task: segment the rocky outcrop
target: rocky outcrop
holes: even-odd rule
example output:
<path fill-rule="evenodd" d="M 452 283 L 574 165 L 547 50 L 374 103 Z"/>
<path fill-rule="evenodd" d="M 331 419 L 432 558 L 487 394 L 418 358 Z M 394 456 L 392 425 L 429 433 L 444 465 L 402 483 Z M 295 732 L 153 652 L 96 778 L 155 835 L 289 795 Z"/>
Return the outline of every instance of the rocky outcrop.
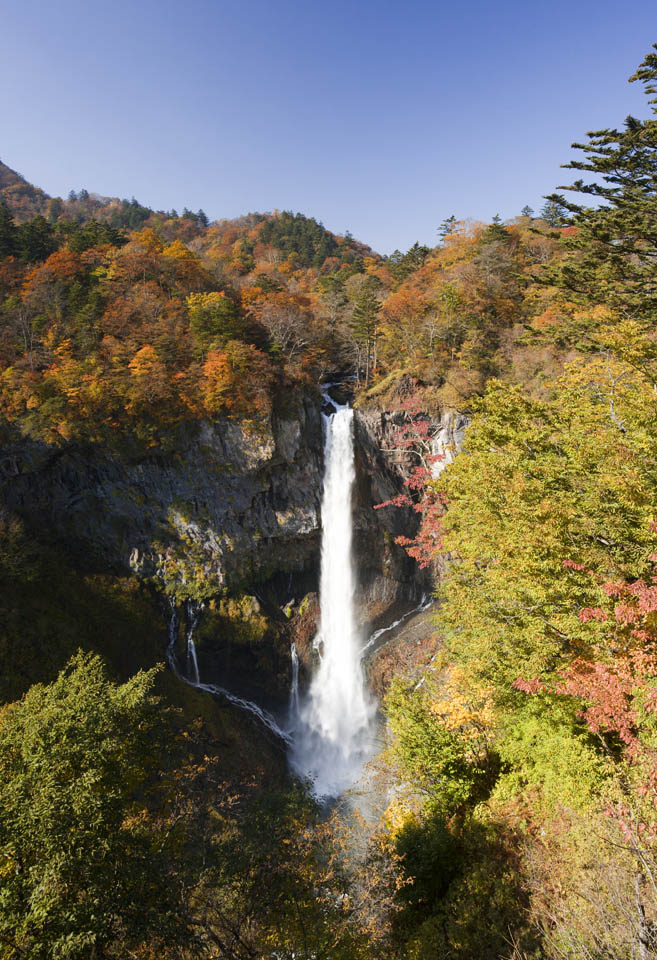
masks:
<path fill-rule="evenodd" d="M 395 538 L 402 535 L 412 537 L 417 530 L 419 517 L 411 508 L 390 506 L 375 511 L 375 505 L 385 502 L 406 491 L 404 481 L 408 464 L 396 448 L 395 437 L 398 427 L 396 415 L 388 412 L 357 411 L 355 417 L 356 465 L 356 488 L 354 526 L 354 556 L 360 596 L 358 605 L 364 619 L 371 622 L 383 611 L 399 600 L 413 600 L 419 598 L 429 585 L 427 579 L 402 547 L 395 543 Z"/>
<path fill-rule="evenodd" d="M 145 577 L 161 574 L 186 582 L 192 594 L 196 588 L 207 595 L 270 577 L 275 571 L 297 571 L 314 565 L 317 556 L 322 462 L 322 432 L 318 406 L 313 397 L 305 397 L 288 416 L 255 425 L 225 419 L 198 425 L 194 432 L 177 440 L 171 451 L 130 458 L 99 448 L 68 447 L 58 451 L 35 443 L 4 451 L 4 500 L 8 507 L 21 515 L 29 527 L 50 539 L 61 541 L 82 558 L 86 568 L 120 573 L 128 568 Z"/>
<path fill-rule="evenodd" d="M 398 436 L 405 423 L 405 415 L 399 412 L 358 410 L 356 414 L 357 497 L 355 527 L 355 555 L 360 577 L 363 601 L 374 609 L 377 603 L 390 604 L 399 600 L 409 601 L 418 599 L 430 586 L 432 573 L 427 570 L 423 575 L 415 561 L 409 558 L 405 550 L 394 543 L 397 536 L 413 537 L 419 526 L 419 515 L 410 507 L 389 506 L 375 511 L 374 506 L 409 492 L 404 482 L 415 462 L 410 454 L 400 448 Z M 433 464 L 432 473 L 437 477 L 463 447 L 467 417 L 457 411 L 448 410 L 431 422 L 428 442 L 431 454 L 440 458 Z"/>
<path fill-rule="evenodd" d="M 199 424 L 164 447 L 138 456 L 101 447 L 67 446 L 59 449 L 28 441 L 2 451 L 0 470 L 4 505 L 22 517 L 28 529 L 40 539 L 58 543 L 83 571 L 122 574 L 129 572 L 163 586 L 178 600 L 205 601 L 204 626 L 198 627 L 201 664 L 227 680 L 228 674 L 248 692 L 271 688 L 272 697 L 284 698 L 289 672 L 289 644 L 294 638 L 307 671 L 312 667 L 311 641 L 316 630 L 324 440 L 319 395 L 309 394 L 288 404 L 284 413 L 258 424 L 222 420 Z M 356 469 L 354 547 L 358 584 L 357 606 L 366 625 L 401 603 L 416 603 L 430 587 L 429 578 L 395 541 L 396 536 L 413 536 L 419 519 L 411 508 L 372 508 L 402 493 L 409 463 L 396 447 L 400 414 L 359 409 L 354 417 Z M 268 629 L 255 635 L 251 623 L 229 616 L 217 599 L 226 594 L 263 604 Z M 462 444 L 463 419 L 449 414 L 435 428 L 435 442 L 447 451 Z"/>

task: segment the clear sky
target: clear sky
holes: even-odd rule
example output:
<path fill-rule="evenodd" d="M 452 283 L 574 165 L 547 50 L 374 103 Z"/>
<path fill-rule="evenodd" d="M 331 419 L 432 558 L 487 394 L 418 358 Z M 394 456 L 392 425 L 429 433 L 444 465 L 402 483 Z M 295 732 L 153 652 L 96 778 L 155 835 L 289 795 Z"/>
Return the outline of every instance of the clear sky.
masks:
<path fill-rule="evenodd" d="M 51 194 L 65 196 L 72 188 L 136 199 L 155 208 L 203 208 L 212 219 L 278 208 L 304 212 L 338 233 L 348 230 L 384 254 L 418 241 L 434 245 L 437 226 L 447 215 L 488 219 L 497 212 L 505 219 L 517 215 L 524 204 L 540 209 L 542 196 L 570 177 L 558 167 L 571 156 L 570 143 L 592 128 L 620 125 L 627 114 L 648 115 L 640 85 L 625 82 L 657 38 L 657 0 L 496 0 L 397 0 L 175 0 L 19 0 L 0 0 L 0 159 Z"/>

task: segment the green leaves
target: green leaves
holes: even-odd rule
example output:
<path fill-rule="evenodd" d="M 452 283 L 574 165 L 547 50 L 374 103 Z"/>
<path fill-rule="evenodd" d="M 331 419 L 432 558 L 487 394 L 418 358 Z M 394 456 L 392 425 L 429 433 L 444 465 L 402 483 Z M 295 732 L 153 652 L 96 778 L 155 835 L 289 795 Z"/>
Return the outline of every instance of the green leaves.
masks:
<path fill-rule="evenodd" d="M 120 931 L 126 945 L 140 943 L 147 930 L 162 928 L 169 900 L 161 854 L 166 841 L 146 811 L 147 800 L 156 801 L 160 765 L 169 730 L 158 701 L 151 692 L 157 670 L 141 672 L 120 687 L 110 682 L 98 657 L 77 654 L 52 685 L 34 685 L 22 701 L 6 707 L 0 718 L 0 861 L 0 938 L 31 958 L 88 957 L 93 949 L 101 956 Z"/>

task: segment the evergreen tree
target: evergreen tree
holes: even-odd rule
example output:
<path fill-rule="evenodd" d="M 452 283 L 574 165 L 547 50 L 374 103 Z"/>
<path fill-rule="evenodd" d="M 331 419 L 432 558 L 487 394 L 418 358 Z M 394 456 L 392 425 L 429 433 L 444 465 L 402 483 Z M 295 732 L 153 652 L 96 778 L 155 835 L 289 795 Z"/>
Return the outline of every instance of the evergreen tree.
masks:
<path fill-rule="evenodd" d="M 378 327 L 378 320 L 381 307 L 380 301 L 376 295 L 374 282 L 366 282 L 355 300 L 351 323 L 352 332 L 354 339 L 363 352 L 365 371 L 365 387 L 369 384 L 370 376 L 376 369 L 376 342 L 379 334 Z"/>
<path fill-rule="evenodd" d="M 398 249 L 393 252 L 388 259 L 388 264 L 392 275 L 396 283 L 399 284 L 416 271 L 424 264 L 431 251 L 429 247 L 421 245 L 416 241 L 412 247 L 403 255 Z"/>
<path fill-rule="evenodd" d="M 18 246 L 21 258 L 30 264 L 46 259 L 57 248 L 57 244 L 52 225 L 48 223 L 43 216 L 39 215 L 20 225 L 17 230 L 18 238 Z"/>
<path fill-rule="evenodd" d="M 0 259 L 10 256 L 15 256 L 18 252 L 18 234 L 13 217 L 8 207 L 4 201 L 0 199 Z"/>
<path fill-rule="evenodd" d="M 564 166 L 591 174 L 591 180 L 580 179 L 568 186 L 559 187 L 602 201 L 600 206 L 592 207 L 565 199 L 563 195 L 553 194 L 547 200 L 566 209 L 577 232 L 565 242 L 573 254 L 558 273 L 559 282 L 573 293 L 636 317 L 657 320 L 657 277 L 655 271 L 657 252 L 657 120 L 654 116 L 644 122 L 628 115 L 622 129 L 602 129 L 588 134 L 588 142 L 573 144 L 585 156 Z M 651 51 L 630 80 L 643 82 L 653 114 L 657 114 L 657 53 Z"/>
<path fill-rule="evenodd" d="M 487 243 L 491 243 L 499 241 L 508 241 L 510 236 L 509 231 L 505 228 L 499 215 L 497 213 L 492 219 L 491 223 L 484 232 L 482 238 L 482 242 Z"/>
<path fill-rule="evenodd" d="M 446 236 L 452 233 L 455 225 L 457 221 L 455 215 L 449 215 L 441 224 L 438 229 L 438 233 L 440 238 L 444 240 Z"/>
<path fill-rule="evenodd" d="M 540 218 L 544 220 L 550 226 L 556 228 L 564 225 L 568 220 L 568 211 L 562 202 L 553 196 L 547 199 L 540 212 Z"/>

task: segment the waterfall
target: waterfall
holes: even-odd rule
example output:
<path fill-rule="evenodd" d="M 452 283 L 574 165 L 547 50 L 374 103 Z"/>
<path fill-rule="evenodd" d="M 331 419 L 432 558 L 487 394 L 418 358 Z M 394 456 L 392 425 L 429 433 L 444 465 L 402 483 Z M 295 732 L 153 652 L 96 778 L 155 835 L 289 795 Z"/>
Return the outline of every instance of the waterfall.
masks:
<path fill-rule="evenodd" d="M 324 480 L 322 504 L 322 535 L 320 589 L 320 626 L 316 644 L 321 659 L 305 702 L 301 705 L 293 739 L 292 765 L 298 773 L 313 780 L 315 793 L 320 796 L 336 796 L 355 784 L 371 751 L 375 710 L 366 689 L 361 660 L 361 641 L 355 619 L 354 602 L 355 582 L 352 559 L 352 491 L 355 475 L 353 440 L 353 410 L 339 406 L 336 412 L 325 418 L 326 427 Z"/>
<path fill-rule="evenodd" d="M 179 667 L 176 652 L 176 647 L 178 636 L 178 613 L 174 600 L 169 600 L 171 613 L 169 618 L 167 658 L 170 668 L 177 678 L 195 688 L 227 700 L 237 707 L 253 716 L 274 735 L 290 745 L 290 735 L 282 729 L 271 714 L 252 701 L 236 696 L 224 688 L 212 683 L 200 682 L 193 634 L 199 618 L 201 607 L 188 606 L 188 615 L 189 625 L 187 633 L 187 672 L 193 674 L 192 678 L 182 673 Z"/>
<path fill-rule="evenodd" d="M 188 601 L 188 619 L 187 642 L 187 673 L 191 684 L 197 687 L 200 683 L 200 678 L 196 648 L 194 638 L 194 634 L 203 605 L 196 604 L 192 601 Z"/>
<path fill-rule="evenodd" d="M 291 643 L 291 681 L 289 707 L 289 722 L 294 725 L 299 714 L 299 658 L 297 653 L 295 644 Z"/>

